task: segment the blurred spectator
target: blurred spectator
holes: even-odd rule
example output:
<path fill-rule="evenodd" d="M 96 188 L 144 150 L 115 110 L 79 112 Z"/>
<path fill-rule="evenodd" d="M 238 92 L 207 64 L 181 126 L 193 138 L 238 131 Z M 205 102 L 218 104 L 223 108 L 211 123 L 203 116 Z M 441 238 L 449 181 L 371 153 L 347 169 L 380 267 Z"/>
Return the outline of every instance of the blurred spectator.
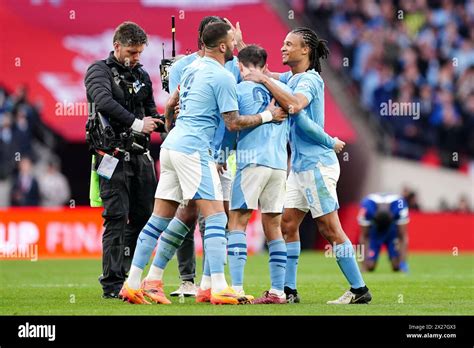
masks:
<path fill-rule="evenodd" d="M 27 108 L 25 105 L 20 105 L 17 109 L 16 116 L 16 120 L 17 136 L 19 140 L 20 144 L 20 153 L 25 156 L 32 157 L 32 146 L 31 142 L 32 138 L 32 128 L 28 119 Z"/>
<path fill-rule="evenodd" d="M 59 165 L 53 161 L 48 162 L 48 167 L 46 173 L 39 178 L 39 186 L 42 206 L 64 206 L 68 201 L 70 197 L 70 188 L 68 182 L 66 178 L 59 170 Z"/>
<path fill-rule="evenodd" d="M 471 213 L 471 209 L 467 198 L 466 196 L 462 196 L 459 200 L 455 209 L 454 210 L 459 213 Z"/>
<path fill-rule="evenodd" d="M 455 152 L 462 161 L 468 158 L 474 159 L 474 102 L 471 96 L 474 92 L 474 0 L 437 0 L 433 1 L 419 0 L 359 0 L 337 1 L 309 0 L 306 5 L 321 25 L 333 36 L 331 42 L 335 52 L 342 52 L 341 58 L 346 58 L 350 63 L 345 70 L 359 89 L 361 104 L 371 111 L 394 138 L 392 152 L 397 155 L 414 159 L 423 159 L 426 155 L 438 157 L 441 165 L 461 169 L 464 163 L 452 159 Z M 420 118 L 415 120 L 404 117 L 380 117 L 380 104 L 389 101 L 420 103 Z M 341 59 L 329 61 L 337 70 L 341 70 Z"/>
<path fill-rule="evenodd" d="M 402 192 L 402 196 L 406 201 L 410 210 L 417 211 L 421 210 L 420 206 L 418 202 L 418 198 L 416 192 L 411 189 L 407 187 L 404 187 Z"/>
<path fill-rule="evenodd" d="M 13 125 L 13 116 L 8 112 L 4 113 L 0 119 L 0 180 L 4 180 L 11 176 L 15 168 L 15 155 L 18 151 L 19 153 L 20 145 L 19 139 L 16 135 L 16 130 Z"/>
<path fill-rule="evenodd" d="M 27 157 L 23 157 L 19 162 L 19 172 L 14 180 L 10 196 L 11 198 L 11 206 L 35 206 L 39 205 L 40 198 L 38 182 L 34 176 L 33 173 L 32 161 Z"/>
<path fill-rule="evenodd" d="M 449 212 L 451 210 L 447 201 L 445 200 L 447 199 L 442 198 L 440 201 L 438 210 L 444 212 Z"/>
<path fill-rule="evenodd" d="M 41 158 L 48 158 L 57 146 L 57 140 L 49 128 L 44 125 L 40 117 L 41 102 L 32 105 L 28 99 L 27 86 L 21 85 L 16 88 L 15 93 L 10 93 L 4 88 L 0 86 L 0 206 L 7 206 L 11 203 L 17 205 L 33 205 L 38 203 L 38 186 L 36 180 L 32 180 L 30 189 L 23 193 L 24 186 L 30 186 L 28 176 L 23 176 L 23 187 L 19 181 L 19 176 L 14 174 L 17 161 L 27 157 L 31 167 L 31 161 L 37 161 L 41 162 Z M 33 147 L 33 140 L 41 142 L 43 146 Z M 61 199 L 60 204 L 64 204 L 65 199 Z M 69 188 L 60 190 L 69 192 Z"/>

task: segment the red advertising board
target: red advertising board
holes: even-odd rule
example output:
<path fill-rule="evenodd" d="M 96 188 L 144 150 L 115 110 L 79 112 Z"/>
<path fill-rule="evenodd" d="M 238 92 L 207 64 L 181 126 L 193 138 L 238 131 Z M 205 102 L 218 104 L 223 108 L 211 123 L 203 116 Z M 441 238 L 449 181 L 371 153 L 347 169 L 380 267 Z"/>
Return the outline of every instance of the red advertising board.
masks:
<path fill-rule="evenodd" d="M 101 256 L 102 220 L 101 214 L 103 210 L 98 208 L 77 207 L 75 208 L 47 209 L 43 208 L 8 208 L 0 211 L 0 259 L 72 258 L 97 258 Z M 460 253 L 474 251 L 474 214 L 437 213 L 433 214 L 411 212 L 409 228 L 409 251 L 431 251 L 452 252 L 456 250 Z M 261 251 L 264 243 L 264 238 L 259 213 L 254 213 L 247 229 L 247 233 L 249 253 L 255 253 Z M 353 205 L 340 209 L 340 216 L 344 229 L 351 240 L 355 245 L 358 240 L 359 231 L 356 220 L 357 206 Z M 202 250 L 202 242 L 196 229 L 196 248 L 199 254 Z M 322 249 L 326 243 L 319 242 L 317 248 Z"/>
<path fill-rule="evenodd" d="M 101 256 L 103 227 L 102 226 L 101 208 L 76 207 L 72 208 L 49 209 L 41 208 L 9 208 L 5 210 L 0 210 L 0 259 L 25 259 L 48 258 L 97 258 Z M 249 253 L 255 253 L 261 250 L 264 242 L 263 231 L 261 225 L 260 215 L 255 212 L 250 222 L 247 231 Z M 202 243 L 198 230 L 195 230 L 196 249 L 198 253 L 202 252 Z"/>

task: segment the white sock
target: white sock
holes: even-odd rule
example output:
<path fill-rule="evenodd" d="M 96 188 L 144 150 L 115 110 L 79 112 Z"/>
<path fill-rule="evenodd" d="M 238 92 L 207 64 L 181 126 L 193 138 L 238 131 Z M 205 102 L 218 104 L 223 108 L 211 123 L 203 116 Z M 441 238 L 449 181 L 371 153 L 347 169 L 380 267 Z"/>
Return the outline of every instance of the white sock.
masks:
<path fill-rule="evenodd" d="M 201 281 L 200 286 L 201 290 L 207 290 L 211 288 L 211 277 L 209 276 L 203 275 Z"/>
<path fill-rule="evenodd" d="M 212 292 L 215 293 L 219 292 L 223 290 L 228 287 L 228 285 L 225 278 L 225 274 L 223 273 L 214 273 L 216 274 L 211 274 Z"/>
<path fill-rule="evenodd" d="M 243 286 L 240 286 L 232 285 L 232 287 L 237 293 L 241 293 L 239 292 L 243 291 Z"/>
<path fill-rule="evenodd" d="M 153 265 L 150 268 L 150 269 L 147 276 L 146 277 L 147 280 L 162 280 L 163 276 L 164 270 Z"/>
<path fill-rule="evenodd" d="M 276 295 L 280 298 L 281 298 L 285 297 L 286 298 L 284 291 L 282 290 L 277 290 L 272 288 L 269 292 Z"/>
<path fill-rule="evenodd" d="M 140 288 L 141 278 L 143 271 L 143 270 L 133 265 L 132 265 L 130 269 L 129 275 L 127 281 L 128 286 L 132 289 L 136 290 Z"/>

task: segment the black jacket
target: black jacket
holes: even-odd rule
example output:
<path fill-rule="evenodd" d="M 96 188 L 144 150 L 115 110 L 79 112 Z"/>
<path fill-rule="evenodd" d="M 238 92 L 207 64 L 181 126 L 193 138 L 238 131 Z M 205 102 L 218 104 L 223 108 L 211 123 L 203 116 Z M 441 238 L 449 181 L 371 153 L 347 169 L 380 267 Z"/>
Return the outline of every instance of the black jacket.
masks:
<path fill-rule="evenodd" d="M 40 199 L 39 186 L 37 181 L 34 177 L 32 179 L 30 187 L 28 191 L 23 190 L 21 183 L 21 178 L 18 174 L 14 180 L 10 195 L 11 201 L 11 206 L 38 206 L 40 203 Z"/>
<path fill-rule="evenodd" d="M 95 110 L 108 118 L 111 125 L 116 132 L 121 132 L 131 127 L 132 124 L 136 118 L 142 119 L 146 116 L 154 116 L 158 115 L 153 97 L 152 82 L 147 72 L 142 69 L 142 65 L 138 64 L 134 67 L 130 69 L 117 61 L 112 51 L 107 59 L 97 61 L 91 65 L 88 69 L 84 80 L 87 94 L 87 99 L 89 103 L 94 103 Z M 142 84 L 138 92 L 126 93 L 130 88 L 124 87 L 128 81 L 130 84 L 138 80 Z M 120 80 L 114 77 L 113 68 L 115 68 L 122 81 L 118 84 Z"/>

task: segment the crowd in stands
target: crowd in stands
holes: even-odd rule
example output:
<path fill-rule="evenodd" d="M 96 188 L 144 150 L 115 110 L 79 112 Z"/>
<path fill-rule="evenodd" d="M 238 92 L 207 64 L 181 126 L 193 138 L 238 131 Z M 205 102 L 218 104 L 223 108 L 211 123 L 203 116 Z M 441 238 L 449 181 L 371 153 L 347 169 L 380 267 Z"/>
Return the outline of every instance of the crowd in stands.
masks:
<path fill-rule="evenodd" d="M 65 176 L 60 172 L 59 161 L 53 158 L 46 161 L 39 156 L 33 145 L 34 139 L 43 139 L 44 126 L 40 118 L 40 112 L 38 106 L 32 105 L 27 98 L 27 89 L 21 85 L 14 93 L 10 93 L 4 88 L 0 87 L 0 206 L 61 206 L 69 203 L 70 193 L 69 184 Z"/>
<path fill-rule="evenodd" d="M 441 199 L 438 206 L 438 210 L 445 212 L 466 213 L 470 213 L 474 212 L 470 207 L 469 200 L 467 196 L 464 195 L 459 197 L 458 201 L 455 204 L 451 205 L 444 199 Z M 418 195 L 416 191 L 409 187 L 404 187 L 401 194 L 407 203 L 408 207 L 411 211 L 423 211 L 423 207 L 419 203 L 418 199 Z"/>
<path fill-rule="evenodd" d="M 433 164 L 454 168 L 467 169 L 469 162 L 474 160 L 474 0 L 305 0 L 305 9 L 312 17 L 317 25 L 326 29 L 331 50 L 337 57 L 330 60 L 332 66 L 347 74 L 358 92 L 362 106 L 376 118 L 391 136 L 393 140 L 390 147 L 393 154 Z M 407 116 L 392 117 L 382 115 L 382 105 L 414 106 Z"/>

